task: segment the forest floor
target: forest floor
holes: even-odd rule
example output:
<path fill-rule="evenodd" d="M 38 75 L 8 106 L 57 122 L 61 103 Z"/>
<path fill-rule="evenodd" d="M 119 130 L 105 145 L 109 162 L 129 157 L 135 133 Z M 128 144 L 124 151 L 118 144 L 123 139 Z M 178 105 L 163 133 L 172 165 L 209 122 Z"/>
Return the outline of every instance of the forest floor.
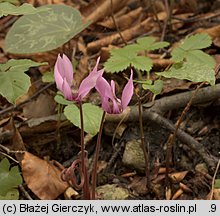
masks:
<path fill-rule="evenodd" d="M 175 199 L 185 200 L 196 199 L 220 199 L 220 189 L 214 186 L 216 180 L 220 179 L 219 161 L 220 157 L 220 87 L 218 69 L 220 62 L 220 1 L 190 0 L 174 1 L 174 5 L 169 5 L 169 1 L 164 0 L 150 1 L 122 0 L 102 1 L 104 0 L 91 1 L 75 0 L 71 1 L 55 0 L 53 4 L 64 4 L 74 7 L 80 11 L 85 21 L 93 20 L 89 26 L 61 48 L 48 52 L 33 54 L 19 54 L 7 53 L 4 49 L 6 34 L 18 17 L 10 16 L 0 18 L 0 64 L 12 59 L 28 58 L 38 62 L 48 62 L 50 67 L 31 68 L 27 73 L 31 78 L 32 84 L 30 90 L 12 106 L 4 98 L 0 96 L 0 151 L 1 159 L 6 155 L 12 165 L 16 165 L 18 160 L 23 182 L 19 187 L 20 199 L 80 199 L 82 195 L 81 191 L 60 180 L 60 173 L 64 167 L 69 167 L 76 158 L 80 148 L 80 129 L 72 125 L 63 114 L 57 113 L 57 105 L 54 99 L 57 90 L 55 83 L 46 83 L 42 81 L 43 74 L 53 67 L 59 53 L 65 53 L 75 59 L 78 63 L 74 74 L 76 82 L 80 83 L 94 65 L 97 57 L 101 56 L 100 68 L 109 57 L 111 48 L 123 47 L 127 43 L 132 43 L 142 36 L 153 36 L 159 41 L 167 41 L 171 44 L 168 48 L 146 53 L 153 61 L 153 66 L 150 77 L 154 79 L 155 72 L 163 71 L 171 65 L 170 53 L 175 45 L 187 36 L 197 33 L 208 33 L 212 39 L 212 45 L 204 50 L 216 60 L 216 86 L 211 88 L 206 82 L 200 88 L 198 83 L 176 79 L 164 78 L 164 84 L 162 92 L 154 98 L 152 103 L 153 94 L 147 90 L 142 91 L 144 141 L 149 163 L 147 169 L 141 144 L 141 137 L 138 110 L 138 98 L 135 93 L 128 109 L 116 117 L 107 114 L 105 122 L 98 165 L 97 197 L 101 199 Z M 85 133 L 85 142 L 88 153 L 88 168 L 91 173 L 97 137 Z M 122 73 L 106 73 L 105 77 L 116 80 L 119 95 L 125 83 Z M 87 100 L 93 104 L 100 105 L 100 100 L 96 93 L 92 92 Z M 50 0 L 27 0 L 26 2 L 38 6 L 50 4 Z M 179 130 L 175 132 L 175 126 L 183 111 L 185 112 Z M 169 155 L 169 144 L 174 132 L 175 138 Z M 186 111 L 186 108 L 192 96 L 196 96 Z"/>

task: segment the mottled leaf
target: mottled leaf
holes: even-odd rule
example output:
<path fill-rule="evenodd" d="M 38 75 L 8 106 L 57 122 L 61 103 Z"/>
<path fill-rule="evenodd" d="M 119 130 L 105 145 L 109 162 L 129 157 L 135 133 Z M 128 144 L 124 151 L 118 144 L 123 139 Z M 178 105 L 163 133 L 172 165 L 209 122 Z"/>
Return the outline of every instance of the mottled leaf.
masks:
<path fill-rule="evenodd" d="M 9 31 L 6 37 L 6 48 L 7 52 L 16 53 L 35 53 L 48 51 L 56 48 L 61 46 L 72 38 L 89 25 L 87 24 L 83 24 L 81 16 L 79 11 L 69 6 L 63 5 L 46 5 L 38 8 L 41 9 L 51 9 L 47 11 L 29 15 L 25 15 L 17 20 Z"/>
<path fill-rule="evenodd" d="M 34 8 L 31 4 L 25 3 L 20 6 L 16 6 L 8 2 L 2 2 L 4 3 L 0 3 L 0 17 L 10 15 L 21 15 L 32 14 L 44 11 L 48 11 L 49 10 L 45 8 L 37 9 L 39 8 Z"/>

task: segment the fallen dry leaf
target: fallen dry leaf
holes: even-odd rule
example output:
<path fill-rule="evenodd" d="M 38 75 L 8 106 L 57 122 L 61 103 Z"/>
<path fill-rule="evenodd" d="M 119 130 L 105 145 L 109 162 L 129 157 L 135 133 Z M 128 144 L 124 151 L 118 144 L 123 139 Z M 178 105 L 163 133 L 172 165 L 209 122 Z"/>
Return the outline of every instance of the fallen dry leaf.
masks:
<path fill-rule="evenodd" d="M 3 128 L 3 133 L 4 131 L 8 131 L 12 132 L 12 136 L 10 138 L 9 142 L 5 144 L 3 144 L 11 150 L 14 151 L 22 151 L 26 150 L 25 147 L 22 137 L 18 129 L 16 128 L 13 117 L 11 117 L 9 121 L 5 124 Z"/>
<path fill-rule="evenodd" d="M 129 185 L 129 189 L 130 187 L 131 189 L 136 191 L 136 193 L 138 193 L 140 195 L 146 195 L 148 191 L 147 186 L 147 181 L 146 177 L 135 176 L 132 181 Z"/>
<path fill-rule="evenodd" d="M 154 28 L 156 28 L 153 22 L 152 21 L 152 17 L 151 19 L 150 17 L 146 19 L 134 26 L 121 32 L 122 37 L 123 35 L 124 40 L 128 41 L 138 36 L 147 32 L 148 32 Z M 122 40 L 119 34 L 117 33 L 110 35 L 102 38 L 98 40 L 88 43 L 88 45 L 87 47 L 89 52 L 94 52 L 98 51 L 101 47 L 110 45 L 111 44 L 118 44 L 122 43 Z"/>
<path fill-rule="evenodd" d="M 118 28 L 121 30 L 123 30 L 131 27 L 132 24 L 137 21 L 137 17 L 141 18 L 141 14 L 143 10 L 141 7 L 138 8 L 129 12 L 118 17 L 114 17 Z M 111 16 L 109 19 L 103 21 L 98 23 L 100 25 L 107 28 L 111 29 L 115 29 L 116 27 L 114 22 Z"/>
<path fill-rule="evenodd" d="M 220 189 L 218 188 L 219 189 L 214 189 L 213 192 L 213 198 L 216 200 L 220 200 Z"/>
<path fill-rule="evenodd" d="M 80 194 L 71 187 L 68 187 L 64 193 L 64 196 L 66 200 L 71 200 L 76 199 L 76 197 Z"/>
<path fill-rule="evenodd" d="M 172 200 L 175 200 L 183 194 L 183 190 L 180 188 L 179 188 L 172 197 Z"/>
<path fill-rule="evenodd" d="M 171 179 L 173 183 L 177 183 L 183 180 L 188 172 L 189 171 L 184 171 L 180 172 L 177 172 L 169 174 L 169 178 Z"/>
<path fill-rule="evenodd" d="M 87 6 L 87 7 L 81 10 L 82 14 L 86 17 L 85 20 L 86 21 L 92 21 L 92 23 L 96 23 L 95 22 L 104 18 L 112 13 L 111 10 L 111 1 L 101 0 L 96 0 L 92 2 Z M 112 8 L 113 12 L 122 8 L 127 2 L 127 0 L 112 0 Z"/>
<path fill-rule="evenodd" d="M 25 152 L 21 161 L 22 173 L 25 181 L 27 185 L 35 195 L 37 195 L 40 199 L 45 200 L 50 200 L 55 199 L 66 190 L 69 185 L 65 182 L 62 181 L 60 177 L 61 171 L 60 169 L 51 162 L 46 161 L 37 157 L 30 153 L 26 152 Z"/>
<path fill-rule="evenodd" d="M 35 118 L 37 118 L 49 116 L 55 114 L 56 103 L 53 96 L 46 93 L 47 94 L 40 94 L 36 99 L 32 100 L 26 104 L 25 105 L 23 108 L 23 116 L 28 119 Z"/>

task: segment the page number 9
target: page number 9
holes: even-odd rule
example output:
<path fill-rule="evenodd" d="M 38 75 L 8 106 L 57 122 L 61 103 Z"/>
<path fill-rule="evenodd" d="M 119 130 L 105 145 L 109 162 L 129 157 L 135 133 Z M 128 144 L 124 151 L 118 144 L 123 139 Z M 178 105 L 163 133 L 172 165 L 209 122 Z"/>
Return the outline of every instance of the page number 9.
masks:
<path fill-rule="evenodd" d="M 216 204 L 211 204 L 211 210 L 208 212 L 216 212 Z"/>

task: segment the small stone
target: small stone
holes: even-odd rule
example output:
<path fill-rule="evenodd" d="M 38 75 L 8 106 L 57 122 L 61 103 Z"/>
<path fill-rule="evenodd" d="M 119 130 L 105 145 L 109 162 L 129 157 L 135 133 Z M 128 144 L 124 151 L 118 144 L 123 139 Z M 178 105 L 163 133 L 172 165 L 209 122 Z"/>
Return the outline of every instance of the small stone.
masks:
<path fill-rule="evenodd" d="M 128 199 L 130 194 L 129 193 L 128 189 L 122 187 L 116 184 L 107 184 L 105 185 L 104 185 L 97 187 L 96 191 L 99 197 L 104 200 L 123 200 Z"/>
<path fill-rule="evenodd" d="M 145 162 L 144 155 L 143 151 L 141 147 L 141 143 L 140 140 L 132 140 L 128 142 L 127 141 L 126 145 L 122 160 L 125 166 L 133 168 L 138 171 L 142 173 L 146 172 L 145 171 Z"/>

